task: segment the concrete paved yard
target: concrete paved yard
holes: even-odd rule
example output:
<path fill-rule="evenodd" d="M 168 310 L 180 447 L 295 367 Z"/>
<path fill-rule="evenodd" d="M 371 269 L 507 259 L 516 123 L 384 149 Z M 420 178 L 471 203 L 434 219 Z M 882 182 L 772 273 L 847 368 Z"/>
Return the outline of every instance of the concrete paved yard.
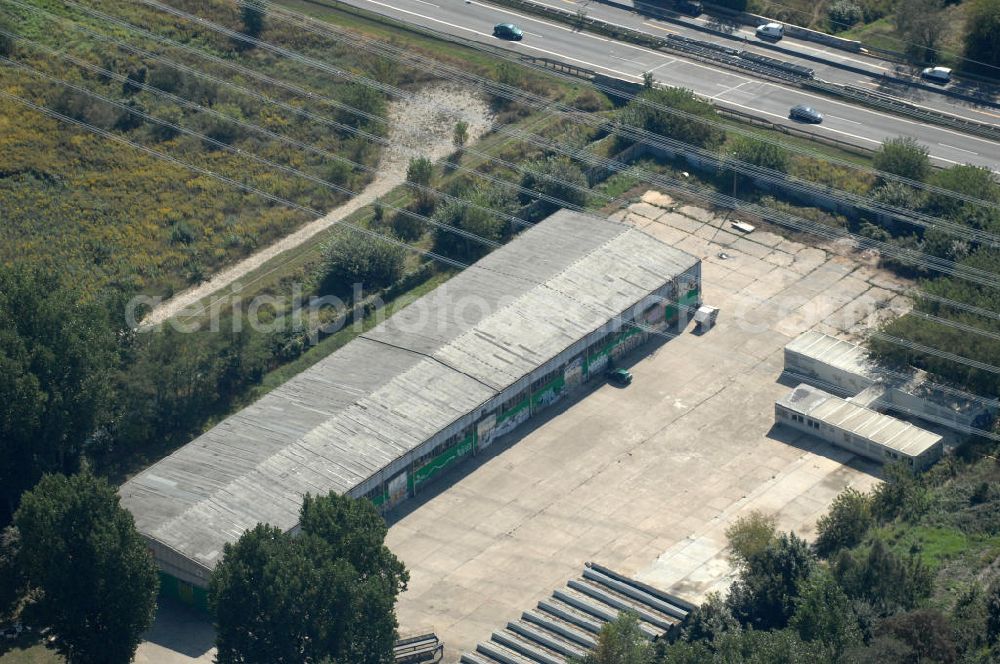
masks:
<path fill-rule="evenodd" d="M 898 293 L 905 285 L 843 247 L 812 248 L 760 230 L 746 236 L 736 233 L 727 221 L 695 208 L 673 209 L 668 198 L 649 195 L 618 217 L 703 259 L 705 302 L 722 308 L 717 327 L 701 337 L 691 332 L 638 349 L 634 358 L 634 382 L 625 390 L 601 384 L 581 398 L 559 404 L 542 419 L 458 470 L 393 517 L 388 544 L 411 570 L 411 582 L 398 607 L 402 633 L 433 629 L 445 642 L 449 662 L 580 572 L 585 561 L 596 561 L 697 602 L 712 590 L 724 589 L 730 576 L 723 531 L 735 518 L 755 508 L 776 515 L 780 526 L 810 538 L 816 520 L 847 485 L 867 489 L 875 482 L 874 467 L 822 443 L 773 427 L 773 401 L 790 389 L 780 382 L 783 344 L 809 328 L 850 336 L 908 304 Z"/>

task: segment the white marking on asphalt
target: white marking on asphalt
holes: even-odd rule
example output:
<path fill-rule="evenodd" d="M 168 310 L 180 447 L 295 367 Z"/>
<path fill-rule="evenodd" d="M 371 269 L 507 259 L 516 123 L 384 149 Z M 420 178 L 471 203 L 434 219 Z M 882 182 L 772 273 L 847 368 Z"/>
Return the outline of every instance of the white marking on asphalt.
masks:
<path fill-rule="evenodd" d="M 426 0 L 414 0 L 414 1 L 427 5 L 432 6 L 436 8 L 440 8 L 440 6 L 434 3 L 430 2 Z"/>
<path fill-rule="evenodd" d="M 732 87 L 717 94 L 709 98 L 714 99 L 715 98 L 736 90 L 746 84 L 745 82 Z"/>
<path fill-rule="evenodd" d="M 597 69 L 610 72 L 636 81 L 641 80 L 641 76 L 617 70 L 528 44 L 519 41 L 519 46 L 576 62 Z M 376 0 L 366 0 L 367 2 L 396 11 L 485 37 L 492 37 L 490 34 L 404 9 Z M 941 130 L 965 138 L 972 138 L 992 145 L 991 141 L 980 139 L 944 129 L 906 120 L 893 116 L 867 111 L 869 113 L 897 121 L 904 122 L 934 130 Z M 880 146 L 881 141 L 826 127 L 822 127 L 824 130 L 844 135 Z M 784 116 L 752 107 L 728 101 L 726 103 L 761 114 L 784 119 Z M 859 110 L 855 107 L 811 94 L 795 91 L 805 96 L 846 107 L 855 112 Z M 689 64 L 727 75 L 732 74 L 686 60 L 684 64 Z M 935 158 L 946 163 L 956 164 L 960 163 L 946 158 L 930 155 Z M 787 90 L 773 84 L 766 82 L 762 84 L 780 90 Z M 743 77 L 734 76 L 734 78 L 741 79 L 745 82 L 750 82 L 756 80 Z M 659 52 L 633 47 L 638 49 L 662 56 Z M 590 35 L 586 35 L 601 41 L 611 41 L 599 38 Z M 622 46 L 630 46 L 623 42 Z M 720 94 L 726 94 L 727 90 Z"/>
<path fill-rule="evenodd" d="M 947 148 L 974 155 L 979 157 L 979 153 L 949 145 L 941 143 L 938 143 L 938 145 Z"/>
<path fill-rule="evenodd" d="M 862 125 L 863 123 L 856 121 L 844 118 L 842 118 L 838 116 L 828 115 L 827 117 L 858 125 Z"/>

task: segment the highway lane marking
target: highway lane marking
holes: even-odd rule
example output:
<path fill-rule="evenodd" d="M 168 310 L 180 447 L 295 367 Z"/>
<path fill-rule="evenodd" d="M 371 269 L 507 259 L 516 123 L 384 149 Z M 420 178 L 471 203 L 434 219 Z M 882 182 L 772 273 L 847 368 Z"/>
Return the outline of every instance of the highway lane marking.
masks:
<path fill-rule="evenodd" d="M 872 143 L 877 145 L 881 145 L 881 141 L 872 139 L 829 127 L 820 125 L 816 128 Z M 785 116 L 767 111 L 757 108 L 748 106 L 727 100 L 723 100 L 725 104 L 730 105 L 751 111 L 755 113 L 772 116 L 784 120 L 788 120 Z M 934 155 L 929 156 L 940 161 L 955 165 L 961 163 L 956 161 Z M 726 94 L 725 92 L 720 94 Z"/>
<path fill-rule="evenodd" d="M 862 125 L 863 123 L 856 121 L 831 115 L 828 115 L 829 118 L 835 119 L 859 125 Z"/>
<path fill-rule="evenodd" d="M 910 120 L 899 116 L 882 113 L 829 98 L 790 88 L 781 87 L 768 82 L 763 83 L 778 90 L 788 90 L 803 96 L 844 107 L 855 113 L 867 113 L 875 116 L 924 128 L 947 133 L 966 139 L 974 140 L 994 146 L 996 142 L 938 126 Z M 918 106 L 927 110 L 926 107 Z"/>
<path fill-rule="evenodd" d="M 642 24 L 665 32 L 673 34 L 678 34 L 676 30 L 669 29 L 649 22 L 645 22 Z"/>
<path fill-rule="evenodd" d="M 715 98 L 736 90 L 746 84 L 745 82 L 729 88 L 709 98 L 714 100 Z"/>
<path fill-rule="evenodd" d="M 980 156 L 979 153 L 949 145 L 945 144 L 939 142 L 938 145 L 947 148 L 974 155 L 976 156 Z"/>
<path fill-rule="evenodd" d="M 435 7 L 440 9 L 440 6 L 434 3 L 430 2 L 426 0 L 413 0 L 422 4 L 423 4 Z"/>
<path fill-rule="evenodd" d="M 655 72 L 656 70 L 673 63 L 677 62 L 677 58 L 672 58 L 646 71 L 649 73 Z"/>
<path fill-rule="evenodd" d="M 559 53 L 531 45 L 518 42 L 522 47 L 526 48 L 580 63 L 589 67 L 606 71 L 637 81 L 641 80 L 641 76 L 624 72 Z M 368 2 L 395 11 L 414 16 L 437 23 L 485 37 L 491 37 L 492 35 L 470 28 L 420 14 L 416 12 L 400 8 L 375 0 L 365 0 Z M 784 116 L 752 107 L 728 101 L 725 103 L 762 114 L 785 119 Z M 878 145 L 880 145 L 881 141 L 859 136 L 827 127 L 822 128 L 831 132 L 837 133 Z M 956 164 L 961 163 L 941 157 L 933 157 L 947 163 Z M 877 115 L 894 120 L 899 120 L 894 116 L 887 116 L 875 113 Z M 786 90 L 784 89 L 769 83 L 764 84 L 779 90 Z M 825 101 L 832 101 L 824 98 L 806 94 L 808 96 Z M 751 82 L 756 79 L 748 79 L 741 77 L 735 77 L 742 78 L 746 82 Z M 963 137 L 967 136 L 954 132 L 949 132 Z M 705 66 L 704 68 L 714 71 L 719 71 Z M 849 108 L 853 108 L 846 104 L 840 104 Z M 919 125 L 934 129 L 936 127 L 930 127 L 926 125 Z M 801 94 L 805 94 L 798 91 L 791 90 Z M 988 140 L 983 142 L 991 143 Z M 686 60 L 684 64 L 689 64 Z"/>
<path fill-rule="evenodd" d="M 821 97 L 791 88 L 783 88 L 767 83 L 776 89 L 786 89 L 811 98 L 839 104 L 848 108 L 861 110 L 883 118 L 905 122 L 916 126 L 943 131 L 962 138 L 976 140 L 993 145 L 993 141 L 972 136 L 933 125 L 907 120 L 898 116 L 881 113 L 838 102 L 825 97 Z M 544 21 L 495 6 L 473 1 L 468 4 L 475 4 L 484 8 L 498 11 L 520 17 L 526 20 L 532 20 L 551 27 L 596 39 L 603 42 L 611 42 L 648 53 L 664 57 L 662 52 L 636 46 L 620 41 L 602 38 L 586 32 L 582 32 L 557 24 Z M 756 80 L 737 75 L 725 70 L 707 66 L 691 60 L 683 60 L 687 64 L 725 75 L 728 75 L 743 81 Z M 924 110 L 934 111 L 934 110 L 912 102 L 907 102 Z M 608 22 L 607 24 L 627 29 L 634 29 L 630 27 Z M 424 15 L 423 19 L 438 20 Z M 366 0 L 375 4 L 383 4 L 372 0 Z M 608 71 L 614 70 L 597 66 Z M 580 63 L 585 61 L 576 60 Z M 648 22 L 643 24 L 650 25 Z"/>

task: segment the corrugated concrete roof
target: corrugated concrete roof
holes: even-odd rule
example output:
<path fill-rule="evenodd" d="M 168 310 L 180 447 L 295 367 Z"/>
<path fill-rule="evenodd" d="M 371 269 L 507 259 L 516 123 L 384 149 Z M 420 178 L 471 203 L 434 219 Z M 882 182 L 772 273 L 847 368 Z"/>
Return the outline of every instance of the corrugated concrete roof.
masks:
<path fill-rule="evenodd" d="M 345 493 L 584 337 L 698 261 L 628 225 L 561 210 L 435 290 L 127 482 L 120 489 L 123 504 L 134 514 L 139 531 L 210 569 L 219 559 L 224 545 L 261 521 L 289 530 L 297 524 L 303 494 Z"/>
<path fill-rule="evenodd" d="M 943 440 L 940 436 L 904 421 L 863 407 L 806 384 L 800 384 L 777 403 L 793 411 L 875 442 L 898 452 L 913 456 L 918 456 Z"/>
<path fill-rule="evenodd" d="M 786 349 L 812 358 L 840 369 L 874 380 L 878 378 L 868 358 L 867 352 L 860 346 L 814 330 L 810 330 L 802 334 L 785 346 Z"/>

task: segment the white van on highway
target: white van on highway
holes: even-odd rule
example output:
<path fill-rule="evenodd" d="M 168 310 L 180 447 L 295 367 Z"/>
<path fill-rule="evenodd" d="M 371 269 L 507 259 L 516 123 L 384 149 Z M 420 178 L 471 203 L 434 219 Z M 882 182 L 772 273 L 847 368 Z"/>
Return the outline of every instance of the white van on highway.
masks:
<path fill-rule="evenodd" d="M 756 35 L 758 38 L 775 41 L 780 40 L 783 36 L 784 31 L 783 24 L 772 22 L 758 26 L 756 30 Z"/>

